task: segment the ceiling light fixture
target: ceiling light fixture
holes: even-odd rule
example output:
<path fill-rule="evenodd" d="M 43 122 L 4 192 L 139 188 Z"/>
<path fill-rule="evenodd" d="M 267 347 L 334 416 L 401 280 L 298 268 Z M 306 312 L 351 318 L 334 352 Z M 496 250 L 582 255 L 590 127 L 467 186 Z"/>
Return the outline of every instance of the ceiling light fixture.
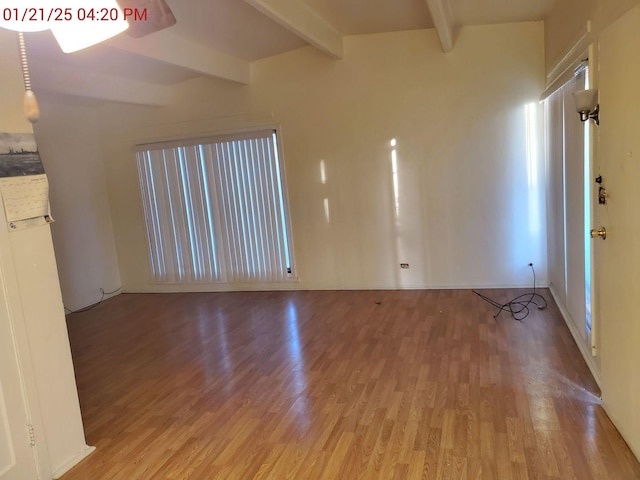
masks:
<path fill-rule="evenodd" d="M 25 89 L 23 104 L 25 115 L 31 123 L 35 123 L 40 116 L 38 103 L 31 85 L 25 42 L 23 32 L 36 32 L 50 29 L 63 52 L 70 53 L 98 44 L 126 30 L 129 26 L 123 11 L 115 0 L 93 0 L 90 4 L 84 0 L 65 0 L 62 6 L 54 8 L 48 0 L 30 0 L 26 7 L 23 0 L 5 0 L 0 11 L 0 27 L 18 32 L 18 40 L 22 72 Z"/>
<path fill-rule="evenodd" d="M 60 7 L 53 8 L 49 0 L 29 0 L 28 6 L 24 6 L 24 0 L 4 0 L 2 7 L 2 15 L 0 15 L 0 27 L 20 32 L 32 32 L 50 29 L 62 49 L 66 53 L 74 52 L 102 42 L 126 30 L 129 26 L 124 13 L 116 0 L 94 0 L 90 3 L 83 0 L 65 0 Z"/>
<path fill-rule="evenodd" d="M 24 1 L 18 0 L 4 0 L 2 6 L 2 15 L 0 15 L 0 27 L 11 30 L 21 32 L 33 32 L 42 31 L 48 29 L 49 25 L 43 15 L 38 14 L 48 6 L 46 0 L 30 0 L 27 6 Z"/>
<path fill-rule="evenodd" d="M 95 0 L 89 4 L 86 0 L 64 0 L 66 4 L 72 13 L 68 21 L 56 22 L 49 26 L 63 52 L 70 53 L 98 44 L 125 31 L 129 28 L 129 24 L 125 19 L 124 13 L 115 0 Z"/>

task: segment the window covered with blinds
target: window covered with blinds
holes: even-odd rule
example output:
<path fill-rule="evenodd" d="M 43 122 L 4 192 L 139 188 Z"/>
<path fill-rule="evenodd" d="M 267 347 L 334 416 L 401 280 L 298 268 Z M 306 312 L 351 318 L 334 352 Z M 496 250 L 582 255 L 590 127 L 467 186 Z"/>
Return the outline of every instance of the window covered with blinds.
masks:
<path fill-rule="evenodd" d="M 588 231 L 590 227 L 589 191 L 591 184 L 589 165 L 589 121 L 585 124 L 580 122 L 572 92 L 587 88 L 588 69 L 581 66 L 568 81 L 561 86 L 545 100 L 549 186 L 548 210 L 549 226 L 549 275 L 556 297 L 585 341 L 591 332 L 590 265 L 590 240 Z"/>
<path fill-rule="evenodd" d="M 232 283 L 283 281 L 294 276 L 284 176 L 278 153 L 276 131 L 265 131 L 180 142 L 145 145 L 139 147 L 137 157 L 140 184 L 148 237 L 151 276 L 154 282 L 163 283 L 227 282 Z"/>

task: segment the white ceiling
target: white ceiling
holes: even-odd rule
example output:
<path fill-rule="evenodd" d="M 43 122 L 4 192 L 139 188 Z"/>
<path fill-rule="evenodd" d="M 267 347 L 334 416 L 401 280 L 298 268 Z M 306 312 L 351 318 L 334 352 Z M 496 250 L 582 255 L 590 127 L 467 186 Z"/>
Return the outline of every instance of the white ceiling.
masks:
<path fill-rule="evenodd" d="M 556 0 L 450 0 L 456 23 L 460 25 L 481 25 L 531 21 L 543 20 L 556 2 Z"/>
<path fill-rule="evenodd" d="M 187 37 L 247 61 L 252 61 L 271 56 L 308 45 L 305 41 L 269 19 L 250 5 L 240 0 L 168 0 L 177 20 L 176 26 L 170 28 L 177 34 Z"/>
<path fill-rule="evenodd" d="M 63 54 L 48 32 L 27 35 L 27 45 L 32 64 L 34 89 L 84 97 L 156 105 L 163 105 L 167 86 L 202 75 L 206 75 L 242 83 L 249 83 L 249 63 L 311 44 L 334 59 L 342 56 L 343 36 L 429 28 L 435 27 L 445 51 L 455 49 L 455 32 L 462 26 L 543 20 L 557 0 L 166 0 L 178 20 L 175 26 L 140 39 L 131 38 L 124 34 L 101 45 L 73 54 Z M 145 95 L 129 95 L 117 93 L 132 86 Z"/>
<path fill-rule="evenodd" d="M 377 33 L 428 28 L 433 28 L 433 23 L 425 0 L 303 0 L 309 8 L 313 10 L 331 24 L 343 35 L 352 35 Z"/>

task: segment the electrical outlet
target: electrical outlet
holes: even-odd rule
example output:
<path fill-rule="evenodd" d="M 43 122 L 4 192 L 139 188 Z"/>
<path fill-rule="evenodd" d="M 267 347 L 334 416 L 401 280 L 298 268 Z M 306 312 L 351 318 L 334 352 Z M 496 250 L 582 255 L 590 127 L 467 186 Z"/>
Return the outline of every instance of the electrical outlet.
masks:
<path fill-rule="evenodd" d="M 400 266 L 401 269 L 409 269 L 409 263 L 401 263 Z"/>

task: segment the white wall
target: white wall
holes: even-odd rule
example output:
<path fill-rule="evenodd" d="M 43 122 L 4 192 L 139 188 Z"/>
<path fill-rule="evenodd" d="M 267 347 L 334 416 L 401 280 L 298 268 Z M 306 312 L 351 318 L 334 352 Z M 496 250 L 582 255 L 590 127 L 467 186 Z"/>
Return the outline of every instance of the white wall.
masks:
<path fill-rule="evenodd" d="M 92 106 L 64 105 L 41 96 L 41 118 L 34 127 L 40 154 L 50 182 L 50 200 L 53 218 L 57 221 L 51 227 L 64 303 L 68 309 L 76 310 L 99 301 L 101 297 L 100 288 L 109 293 L 121 286 L 103 167 L 103 151 L 99 110 Z"/>
<path fill-rule="evenodd" d="M 640 5 L 600 33 L 600 68 L 599 79 L 601 112 L 600 139 L 598 155 L 600 172 L 610 197 L 607 207 L 598 207 L 596 226 L 603 225 L 607 228 L 607 240 L 596 244 L 596 274 L 600 279 L 602 386 L 603 403 L 606 410 L 636 455 L 640 459 L 640 375 L 637 370 L 640 363 L 640 325 L 637 308 L 638 287 L 640 283 L 640 252 L 637 245 L 640 234 L 640 221 L 637 210 L 640 200 L 638 181 L 640 177 L 640 95 L 637 88 L 640 83 L 640 64 L 638 60 L 638 46 L 640 42 Z"/>
<path fill-rule="evenodd" d="M 309 47 L 254 63 L 250 88 L 200 80 L 184 85 L 177 94 L 179 104 L 164 110 L 113 108 L 103 112 L 106 132 L 112 132 L 105 166 L 123 284 L 128 291 L 175 290 L 180 287 L 159 287 L 148 284 L 144 224 L 139 197 L 133 147 L 137 143 L 269 123 L 280 125 L 290 202 L 297 269 L 301 281 L 294 288 L 420 288 L 486 286 L 529 286 L 531 279 L 528 262 L 536 264 L 539 283 L 546 283 L 543 176 L 540 162 L 528 162 L 525 105 L 536 101 L 543 88 L 544 67 L 542 23 L 463 28 L 453 53 L 442 55 L 436 33 L 429 30 L 346 37 L 344 60 L 331 60 Z M 390 139 L 397 138 L 398 184 L 398 215 L 396 219 Z M 320 162 L 325 161 L 327 184 L 320 182 Z M 324 198 L 330 203 L 330 218 L 325 217 Z M 400 270 L 399 262 L 410 262 L 410 270 Z M 221 288 L 214 285 L 202 285 L 204 290 Z"/>
<path fill-rule="evenodd" d="M 21 363 L 29 406 L 35 422 L 40 468 L 46 468 L 43 474 L 48 478 L 67 469 L 90 451 L 85 442 L 56 267 L 49 226 L 45 226 L 9 233 L 5 223 L 4 208 L 0 205 L 0 264 L 5 300 Z M 22 104 L 23 89 L 18 59 L 15 33 L 0 30 L 0 61 L 4 67 L 0 71 L 0 99 L 3 107 L 0 116 L 0 132 L 28 132 L 32 127 L 23 119 Z"/>

